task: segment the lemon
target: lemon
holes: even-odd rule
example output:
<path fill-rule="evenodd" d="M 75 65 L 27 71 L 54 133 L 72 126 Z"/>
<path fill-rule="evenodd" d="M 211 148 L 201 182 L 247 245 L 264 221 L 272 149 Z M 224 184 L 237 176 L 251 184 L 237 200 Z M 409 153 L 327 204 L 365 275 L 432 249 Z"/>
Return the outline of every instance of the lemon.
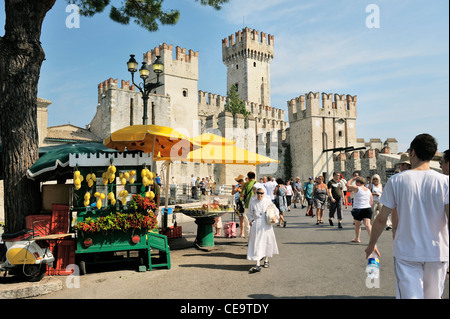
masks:
<path fill-rule="evenodd" d="M 102 206 L 102 202 L 99 198 L 99 201 L 98 199 L 96 205 L 97 209 L 100 209 Z"/>
<path fill-rule="evenodd" d="M 100 193 L 99 192 L 95 192 L 94 197 L 98 198 L 100 195 Z"/>
<path fill-rule="evenodd" d="M 123 177 L 127 179 L 131 178 L 130 177 L 130 174 L 128 172 L 124 172 L 126 173 L 123 173 Z"/>
<path fill-rule="evenodd" d="M 134 177 L 130 177 L 129 182 L 130 184 L 134 184 L 135 182 L 135 178 Z"/>
<path fill-rule="evenodd" d="M 124 185 L 126 184 L 126 179 L 124 178 L 121 179 L 121 184 Z"/>
<path fill-rule="evenodd" d="M 87 174 L 86 177 L 87 182 L 88 181 L 91 180 L 91 174 Z"/>
<path fill-rule="evenodd" d="M 135 176 L 136 175 L 136 171 L 135 170 L 131 170 L 130 173 L 130 175 Z"/>
<path fill-rule="evenodd" d="M 88 187 L 92 187 L 94 183 L 92 179 L 89 179 L 88 183 Z"/>
<path fill-rule="evenodd" d="M 121 202 L 122 202 L 123 205 L 125 205 L 127 201 L 126 202 L 126 198 L 122 198 Z"/>
<path fill-rule="evenodd" d="M 106 198 L 104 197 L 106 197 L 104 193 L 101 193 L 100 195 L 100 199 L 102 199 L 102 200 Z"/>
<path fill-rule="evenodd" d="M 96 181 L 96 176 L 93 172 L 91 175 L 91 181 L 92 179 L 95 183 Z"/>
<path fill-rule="evenodd" d="M 85 200 L 84 202 L 84 206 L 89 206 L 90 202 L 89 200 Z"/>
<path fill-rule="evenodd" d="M 111 205 L 115 206 L 116 204 L 116 200 L 117 199 L 113 198 L 111 200 Z"/>
<path fill-rule="evenodd" d="M 90 193 L 88 192 L 86 192 L 84 196 L 85 201 L 86 200 L 89 200 L 90 198 Z"/>
<path fill-rule="evenodd" d="M 81 174 L 80 171 L 78 171 L 78 170 L 74 172 L 74 179 L 78 178 Z"/>

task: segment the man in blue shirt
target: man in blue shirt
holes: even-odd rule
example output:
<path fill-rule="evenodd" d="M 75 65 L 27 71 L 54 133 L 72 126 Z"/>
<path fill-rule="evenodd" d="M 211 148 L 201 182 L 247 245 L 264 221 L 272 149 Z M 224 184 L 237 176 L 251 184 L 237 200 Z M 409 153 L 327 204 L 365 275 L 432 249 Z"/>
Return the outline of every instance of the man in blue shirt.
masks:
<path fill-rule="evenodd" d="M 309 181 L 306 183 L 305 184 L 303 188 L 305 198 L 308 204 L 307 210 L 306 212 L 306 216 L 308 216 L 308 213 L 309 211 L 312 207 L 312 195 L 314 187 L 313 177 L 309 177 Z"/>

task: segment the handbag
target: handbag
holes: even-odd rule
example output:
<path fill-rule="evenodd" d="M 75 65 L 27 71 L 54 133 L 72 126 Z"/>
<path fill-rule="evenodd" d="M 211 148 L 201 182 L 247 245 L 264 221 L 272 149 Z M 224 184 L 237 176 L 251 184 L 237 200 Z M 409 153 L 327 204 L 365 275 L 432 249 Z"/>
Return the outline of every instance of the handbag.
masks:
<path fill-rule="evenodd" d="M 267 224 L 270 225 L 276 224 L 278 221 L 278 213 L 277 215 L 278 210 L 276 206 L 273 203 L 269 205 L 265 213 L 265 219 Z M 275 217 L 277 218 L 274 218 Z"/>

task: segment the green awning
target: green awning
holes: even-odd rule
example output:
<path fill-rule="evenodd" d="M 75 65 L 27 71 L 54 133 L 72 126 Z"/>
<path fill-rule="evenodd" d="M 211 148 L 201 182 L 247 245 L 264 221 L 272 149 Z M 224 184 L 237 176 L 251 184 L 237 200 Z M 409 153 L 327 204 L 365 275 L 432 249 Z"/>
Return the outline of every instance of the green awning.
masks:
<path fill-rule="evenodd" d="M 72 178 L 73 168 L 69 167 L 69 154 L 76 154 L 89 153 L 93 154 L 102 153 L 114 153 L 118 151 L 106 147 L 101 143 L 79 143 L 77 144 L 69 144 L 45 147 L 40 148 L 39 152 L 42 154 L 39 159 L 35 162 L 27 172 L 27 177 L 30 179 L 43 181 L 50 180 L 56 180 L 62 178 Z"/>

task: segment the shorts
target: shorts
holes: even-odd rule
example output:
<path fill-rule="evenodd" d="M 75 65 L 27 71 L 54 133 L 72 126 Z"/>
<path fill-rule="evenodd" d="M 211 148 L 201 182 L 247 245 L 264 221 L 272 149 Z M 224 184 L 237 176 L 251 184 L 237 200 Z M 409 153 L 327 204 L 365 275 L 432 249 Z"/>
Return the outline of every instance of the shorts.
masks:
<path fill-rule="evenodd" d="M 351 213 L 355 221 L 356 220 L 361 221 L 365 218 L 371 219 L 372 215 L 372 210 L 369 206 L 368 208 L 364 208 L 360 209 L 354 208 L 352 209 Z"/>
<path fill-rule="evenodd" d="M 309 198 L 305 197 L 305 199 L 307 202 L 308 206 L 312 206 L 312 198 Z"/>

